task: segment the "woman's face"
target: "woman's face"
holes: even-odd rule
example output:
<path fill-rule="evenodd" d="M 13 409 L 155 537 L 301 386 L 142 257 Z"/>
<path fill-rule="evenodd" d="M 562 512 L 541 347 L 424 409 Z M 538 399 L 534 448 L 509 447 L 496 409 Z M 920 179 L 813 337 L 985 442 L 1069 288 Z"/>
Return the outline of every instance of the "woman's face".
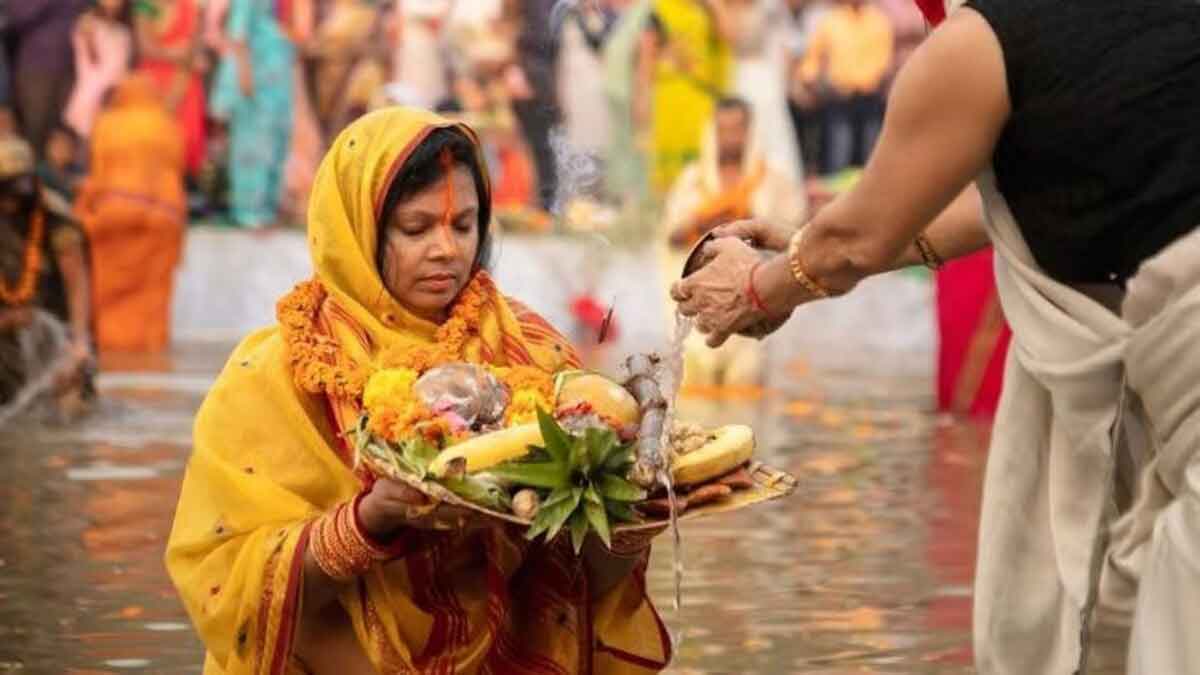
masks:
<path fill-rule="evenodd" d="M 457 163 L 446 176 L 416 195 L 398 204 L 386 222 L 382 276 L 386 287 L 401 304 L 419 316 L 437 323 L 445 319 L 449 307 L 470 279 L 479 246 L 479 202 L 471 170 Z"/>

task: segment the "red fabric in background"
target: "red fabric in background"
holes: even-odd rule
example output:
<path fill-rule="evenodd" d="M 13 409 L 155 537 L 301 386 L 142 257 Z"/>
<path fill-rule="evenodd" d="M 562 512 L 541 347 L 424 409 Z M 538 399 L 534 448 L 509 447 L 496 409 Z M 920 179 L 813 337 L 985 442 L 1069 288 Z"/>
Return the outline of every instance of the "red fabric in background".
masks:
<path fill-rule="evenodd" d="M 916 4 L 929 23 L 935 26 L 941 23 L 945 19 L 946 15 L 945 8 L 943 0 L 915 0 Z"/>
<path fill-rule="evenodd" d="M 965 258 L 948 262 L 936 275 L 938 325 L 940 342 L 938 356 L 938 396 L 940 410 L 950 410 L 964 370 L 968 354 L 989 303 L 997 303 L 993 266 L 993 251 L 989 248 Z M 1006 323 L 984 357 L 987 358 L 986 368 L 967 410 L 962 411 L 974 416 L 993 416 L 996 410 L 1002 389 L 1004 364 L 1011 333 Z"/>

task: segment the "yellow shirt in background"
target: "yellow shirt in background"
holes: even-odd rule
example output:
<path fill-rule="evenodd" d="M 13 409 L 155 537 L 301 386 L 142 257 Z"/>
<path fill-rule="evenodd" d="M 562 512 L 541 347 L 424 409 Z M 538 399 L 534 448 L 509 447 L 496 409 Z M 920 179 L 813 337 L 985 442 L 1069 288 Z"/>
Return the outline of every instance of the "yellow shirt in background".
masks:
<path fill-rule="evenodd" d="M 872 4 L 867 3 L 856 9 L 842 5 L 830 9 L 817 25 L 802 64 L 802 74 L 805 81 L 812 83 L 824 77 L 833 88 L 845 95 L 877 92 L 891 65 L 894 47 L 894 32 L 888 16 Z"/>

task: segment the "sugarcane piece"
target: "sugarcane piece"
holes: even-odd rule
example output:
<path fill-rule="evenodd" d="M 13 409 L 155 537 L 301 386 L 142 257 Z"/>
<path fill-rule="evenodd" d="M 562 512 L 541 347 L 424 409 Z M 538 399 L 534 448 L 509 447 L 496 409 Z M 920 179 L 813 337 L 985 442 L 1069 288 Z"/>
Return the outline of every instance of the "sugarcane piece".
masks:
<path fill-rule="evenodd" d="M 629 376 L 625 385 L 639 405 L 641 416 L 637 437 L 636 459 L 630 477 L 633 482 L 648 490 L 657 484 L 661 475 L 665 473 L 668 463 L 662 440 L 668 407 L 656 377 L 661 359 L 656 355 L 634 354 L 626 360 L 625 366 Z"/>

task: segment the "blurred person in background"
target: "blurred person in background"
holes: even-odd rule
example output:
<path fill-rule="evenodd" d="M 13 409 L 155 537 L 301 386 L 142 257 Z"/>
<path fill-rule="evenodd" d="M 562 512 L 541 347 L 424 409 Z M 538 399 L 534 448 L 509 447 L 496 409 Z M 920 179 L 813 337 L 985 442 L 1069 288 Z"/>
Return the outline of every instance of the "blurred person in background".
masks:
<path fill-rule="evenodd" d="M 889 84 L 899 69 L 925 38 L 930 29 L 921 13 L 912 0 L 877 0 L 879 7 L 888 17 L 892 24 L 894 35 L 894 55 L 892 69 L 887 78 Z"/>
<path fill-rule="evenodd" d="M 786 0 L 781 19 L 786 34 L 785 43 L 788 56 L 786 87 L 788 107 L 801 158 L 803 175 L 814 177 L 821 173 L 822 145 L 822 103 L 814 88 L 809 87 L 804 78 L 803 62 L 817 25 L 831 5 L 827 0 Z"/>
<path fill-rule="evenodd" d="M 514 57 L 514 45 L 502 35 L 482 25 L 460 27 L 454 44 L 460 71 L 454 82 L 455 98 L 438 106 L 439 111 L 473 127 L 480 134 L 481 145 L 489 166 L 493 184 L 492 199 L 497 211 L 507 214 L 540 205 L 538 199 L 536 170 L 513 110 L 505 74 Z"/>
<path fill-rule="evenodd" d="M 653 11 L 654 0 L 609 0 L 617 14 L 617 19 L 609 34 L 603 49 L 604 87 L 610 130 L 605 158 L 605 175 L 608 193 L 622 200 L 626 208 L 635 209 L 646 203 L 650 195 L 645 143 L 646 135 L 640 132 L 635 118 L 636 100 L 640 97 L 649 97 L 650 93 L 637 90 L 637 66 L 642 35 Z"/>
<path fill-rule="evenodd" d="M 0 406 L 11 404 L 25 387 L 39 384 L 52 395 L 59 415 L 70 419 L 80 414 L 95 394 L 87 243 L 82 231 L 72 217 L 70 204 L 36 180 L 34 152 L 28 143 L 14 135 L 0 136 Z M 65 344 L 58 332 L 65 328 Z"/>
<path fill-rule="evenodd" d="M 96 0 L 93 6 L 78 19 L 72 34 L 71 46 L 74 52 L 75 84 L 62 118 L 79 138 L 85 140 L 90 136 L 91 128 L 107 94 L 129 71 L 133 60 L 134 41 L 131 23 L 131 10 L 126 0 Z"/>
<path fill-rule="evenodd" d="M 11 63 L 15 107 L 25 139 L 39 151 L 43 148 L 51 130 L 57 123 L 71 94 L 74 76 L 73 53 L 69 47 L 77 19 L 91 5 L 91 0 L 11 0 L 4 4 L 6 46 L 13 59 Z"/>
<path fill-rule="evenodd" d="M 76 204 L 76 211 L 83 222 L 93 253 L 93 299 L 96 315 L 96 338 L 100 350 L 151 352 L 163 350 L 169 343 L 170 306 L 176 266 L 180 258 L 186 217 L 184 184 L 185 144 L 183 133 L 162 100 L 162 93 L 146 75 L 138 74 L 125 79 L 113 93 L 111 105 L 99 116 L 93 133 L 90 171 Z"/>
<path fill-rule="evenodd" d="M 731 221 L 753 218 L 779 223 L 784 228 L 798 228 L 808 215 L 804 192 L 794 178 L 775 166 L 759 144 L 761 137 L 754 133 L 755 119 L 752 106 L 743 99 L 727 98 L 718 103 L 713 122 L 705 133 L 700 160 L 688 165 L 677 179 L 667 198 L 664 222 L 669 252 L 666 259 L 667 278 L 676 278 L 683 269 L 688 251 L 712 228 Z M 685 384 L 690 388 L 732 387 L 743 388 L 762 384 L 762 348 L 754 339 L 737 336 L 715 351 L 706 348 L 703 337 L 696 333 L 685 344 Z"/>
<path fill-rule="evenodd" d="M 363 0 L 331 0 L 319 22 L 312 40 L 305 47 L 306 56 L 311 60 L 315 110 L 325 138 L 332 138 L 351 121 L 369 109 L 371 98 L 387 83 L 385 60 L 389 61 L 385 31 L 386 24 L 375 6 Z"/>
<path fill-rule="evenodd" d="M 394 0 L 393 19 L 395 33 L 392 62 L 392 80 L 400 82 L 412 88 L 419 94 L 421 107 L 430 108 L 449 96 L 449 67 L 446 56 L 447 47 L 445 39 L 450 12 L 454 3 L 450 0 Z"/>
<path fill-rule="evenodd" d="M 185 135 L 186 149 L 186 163 L 189 175 L 198 175 L 204 160 L 206 149 L 206 108 L 203 78 L 208 69 L 208 62 L 203 43 L 204 35 L 199 0 L 157 0 L 156 2 L 138 5 L 135 22 L 139 59 L 138 70 L 148 75 L 160 91 L 164 92 L 166 104 L 176 116 Z"/>
<path fill-rule="evenodd" d="M 513 27 L 515 42 L 515 59 L 505 75 L 513 110 L 530 148 L 537 173 L 539 201 L 542 208 L 552 210 L 558 195 L 558 171 L 556 154 L 551 143 L 551 134 L 562 121 L 557 72 L 561 41 L 560 27 L 554 23 L 557 0 L 504 0 L 502 19 Z"/>
<path fill-rule="evenodd" d="M 785 8 L 776 0 L 726 0 L 732 28 L 735 65 L 733 93 L 750 104 L 754 118 L 755 145 L 767 156 L 775 170 L 798 182 L 802 176 L 800 153 L 789 116 L 785 84 L 787 77 L 786 25 L 783 19 Z"/>
<path fill-rule="evenodd" d="M 71 127 L 61 124 L 52 129 L 42 156 L 37 165 L 37 173 L 42 185 L 52 190 L 69 202 L 73 201 L 77 187 L 83 176 L 81 151 L 82 147 L 81 140 Z"/>
<path fill-rule="evenodd" d="M 295 57 L 292 68 L 292 123 L 288 155 L 285 165 L 281 220 L 302 226 L 306 217 L 308 200 L 324 144 L 305 71 L 305 61 Z M 313 39 L 316 30 L 317 8 L 314 0 L 280 0 L 280 19 L 298 54 L 303 52 Z"/>
<path fill-rule="evenodd" d="M 885 80 L 891 73 L 894 56 L 894 34 L 891 21 L 871 0 L 837 0 L 836 4 L 818 21 L 807 47 L 802 67 L 803 82 L 811 93 L 822 100 L 825 121 L 823 147 L 822 172 L 828 175 L 849 167 L 864 165 L 879 132 L 883 116 Z"/>
<path fill-rule="evenodd" d="M 602 49 L 616 20 L 616 13 L 607 0 L 583 0 L 562 11 L 562 43 L 558 66 L 559 93 L 563 114 L 563 138 L 568 143 L 572 153 L 588 163 L 589 171 L 579 177 L 582 184 L 574 186 L 579 190 L 588 190 L 588 197 L 595 197 L 602 186 L 591 179 L 602 176 L 601 165 L 611 138 L 609 112 L 606 102 Z M 564 194 L 564 202 L 576 196 Z"/>
<path fill-rule="evenodd" d="M 230 0 L 224 36 L 230 45 L 217 73 L 211 98 L 212 115 L 227 122 L 230 143 L 229 166 L 230 184 L 229 205 L 231 221 L 242 227 L 257 228 L 276 224 L 283 192 L 285 163 L 289 153 L 293 119 L 292 105 L 295 51 L 275 12 L 273 0 Z"/>
<path fill-rule="evenodd" d="M 655 0 L 651 18 L 641 40 L 637 83 L 641 94 L 636 100 L 635 118 L 641 128 L 649 129 L 653 151 L 652 183 L 658 191 L 665 192 L 685 166 L 698 158 L 704 126 L 710 122 L 716 101 L 724 96 L 732 76 L 732 54 L 730 45 L 733 34 L 725 0 Z"/>

